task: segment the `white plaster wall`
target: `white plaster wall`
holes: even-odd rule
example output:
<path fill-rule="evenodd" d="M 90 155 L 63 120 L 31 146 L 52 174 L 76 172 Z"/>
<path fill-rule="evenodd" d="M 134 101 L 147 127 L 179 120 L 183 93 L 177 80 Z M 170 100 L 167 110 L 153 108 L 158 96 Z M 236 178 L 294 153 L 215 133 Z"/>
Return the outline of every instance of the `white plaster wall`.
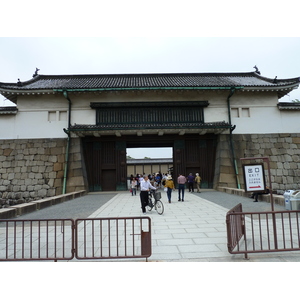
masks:
<path fill-rule="evenodd" d="M 1 139 L 15 139 L 38 138 L 65 138 L 66 134 L 64 133 L 63 128 L 67 128 L 67 120 L 59 120 L 58 115 L 60 111 L 66 113 L 68 109 L 68 101 L 53 95 L 45 95 L 41 96 L 20 96 L 17 103 L 18 113 L 10 121 L 8 125 L 0 114 L 0 135 Z M 49 118 L 49 112 L 53 112 L 57 116 L 56 120 L 50 121 Z M 3 131 L 3 124 L 5 128 Z"/>
<path fill-rule="evenodd" d="M 15 129 L 17 120 L 17 115 L 0 115 L 0 139 L 12 139 L 15 133 Z"/>
<path fill-rule="evenodd" d="M 236 126 L 236 127 L 232 134 L 254 134 L 277 133 L 300 133 L 300 111 L 282 111 L 277 108 L 278 99 L 276 93 L 266 92 L 238 92 L 230 98 L 231 116 L 231 123 Z M 209 100 L 210 104 L 208 108 L 205 108 L 205 122 L 211 122 L 224 121 L 228 122 L 227 96 L 221 95 L 217 95 Z"/>
<path fill-rule="evenodd" d="M 236 134 L 241 134 L 282 133 L 299 133 L 299 126 L 297 120 L 300 116 L 300 111 L 280 111 L 277 106 L 278 102 L 276 94 L 266 92 L 256 93 L 240 93 L 238 98 L 233 98 L 231 102 L 231 108 L 239 110 L 238 116 L 232 115 L 232 124 L 237 126 L 233 133 Z"/>
<path fill-rule="evenodd" d="M 50 138 L 65 138 L 66 136 L 63 129 L 68 127 L 67 115 L 69 102 L 60 94 L 55 95 L 29 96 L 20 96 L 17 103 L 18 111 L 17 115 L 0 115 L 0 139 Z M 204 111 L 204 118 L 205 122 L 228 122 L 227 98 L 230 92 L 226 91 L 200 91 L 168 92 L 162 91 L 156 93 L 152 91 L 148 92 L 100 93 L 91 94 L 85 93 L 69 95 L 72 103 L 71 124 L 87 124 L 91 125 L 95 124 L 96 115 L 96 111 L 90 108 L 90 102 L 120 102 L 137 101 L 141 102 L 154 101 L 168 101 L 172 102 L 179 101 L 209 101 L 209 106 Z M 244 109 L 249 111 L 249 115 L 232 116 L 232 124 L 237 126 L 233 132 L 234 134 L 263 133 L 300 133 L 300 111 L 280 111 L 277 107 L 278 99 L 276 93 L 258 92 L 236 92 L 230 100 L 231 107 L 241 112 Z M 59 115 L 60 112 L 65 112 L 65 119 L 61 120 L 58 117 L 54 120 L 49 120 L 49 112 Z"/>
<path fill-rule="evenodd" d="M 282 132 L 291 133 L 300 133 L 300 111 L 288 111 L 282 110 L 284 111 L 280 111 L 280 121 L 282 129 Z"/>
<path fill-rule="evenodd" d="M 1 139 L 10 139 L 43 138 L 65 138 L 66 134 L 64 133 L 63 128 L 67 128 L 67 121 L 62 121 L 48 122 L 48 111 L 24 112 L 21 111 L 17 114 L 15 119 L 11 120 L 10 124 L 5 123 L 4 131 L 3 128 L 3 119 L 0 115 L 0 135 Z M 9 127 L 9 130 L 5 129 Z"/>

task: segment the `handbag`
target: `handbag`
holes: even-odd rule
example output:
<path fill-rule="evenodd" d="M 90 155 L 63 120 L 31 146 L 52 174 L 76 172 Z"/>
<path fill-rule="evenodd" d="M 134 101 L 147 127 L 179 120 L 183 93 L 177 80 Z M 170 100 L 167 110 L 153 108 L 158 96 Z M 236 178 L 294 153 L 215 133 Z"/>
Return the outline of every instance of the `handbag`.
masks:
<path fill-rule="evenodd" d="M 167 192 L 168 190 L 167 186 L 166 188 L 165 186 L 164 191 Z"/>

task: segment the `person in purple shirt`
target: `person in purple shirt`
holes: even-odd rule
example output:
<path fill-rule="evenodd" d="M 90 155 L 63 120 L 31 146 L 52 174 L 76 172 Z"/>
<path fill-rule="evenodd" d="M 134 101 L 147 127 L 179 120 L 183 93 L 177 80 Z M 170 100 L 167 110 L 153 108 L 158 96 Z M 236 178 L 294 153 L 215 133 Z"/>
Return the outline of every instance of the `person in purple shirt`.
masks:
<path fill-rule="evenodd" d="M 193 173 L 189 173 L 188 177 L 187 177 L 189 192 L 194 192 L 194 181 L 195 177 L 191 174 Z"/>

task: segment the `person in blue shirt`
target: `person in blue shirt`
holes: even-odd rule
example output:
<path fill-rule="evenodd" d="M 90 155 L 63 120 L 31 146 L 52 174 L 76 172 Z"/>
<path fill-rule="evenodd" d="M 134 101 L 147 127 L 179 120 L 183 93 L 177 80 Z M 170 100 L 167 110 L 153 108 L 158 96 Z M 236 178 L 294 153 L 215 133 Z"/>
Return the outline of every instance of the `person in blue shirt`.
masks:
<path fill-rule="evenodd" d="M 190 192 L 194 192 L 194 181 L 195 177 L 191 174 L 193 173 L 189 173 L 188 177 L 187 178 L 188 185 L 189 191 Z"/>

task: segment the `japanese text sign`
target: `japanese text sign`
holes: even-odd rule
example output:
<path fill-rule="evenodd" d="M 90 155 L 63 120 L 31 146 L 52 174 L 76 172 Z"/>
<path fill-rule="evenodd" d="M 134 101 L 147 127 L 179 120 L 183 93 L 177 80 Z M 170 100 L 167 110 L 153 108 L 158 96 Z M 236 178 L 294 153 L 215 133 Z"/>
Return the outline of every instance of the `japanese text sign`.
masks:
<path fill-rule="evenodd" d="M 266 187 L 265 186 L 265 180 L 264 169 L 263 164 L 256 164 L 254 165 L 243 165 L 244 176 L 245 182 L 245 189 L 247 192 L 264 191 L 265 191 Z"/>

